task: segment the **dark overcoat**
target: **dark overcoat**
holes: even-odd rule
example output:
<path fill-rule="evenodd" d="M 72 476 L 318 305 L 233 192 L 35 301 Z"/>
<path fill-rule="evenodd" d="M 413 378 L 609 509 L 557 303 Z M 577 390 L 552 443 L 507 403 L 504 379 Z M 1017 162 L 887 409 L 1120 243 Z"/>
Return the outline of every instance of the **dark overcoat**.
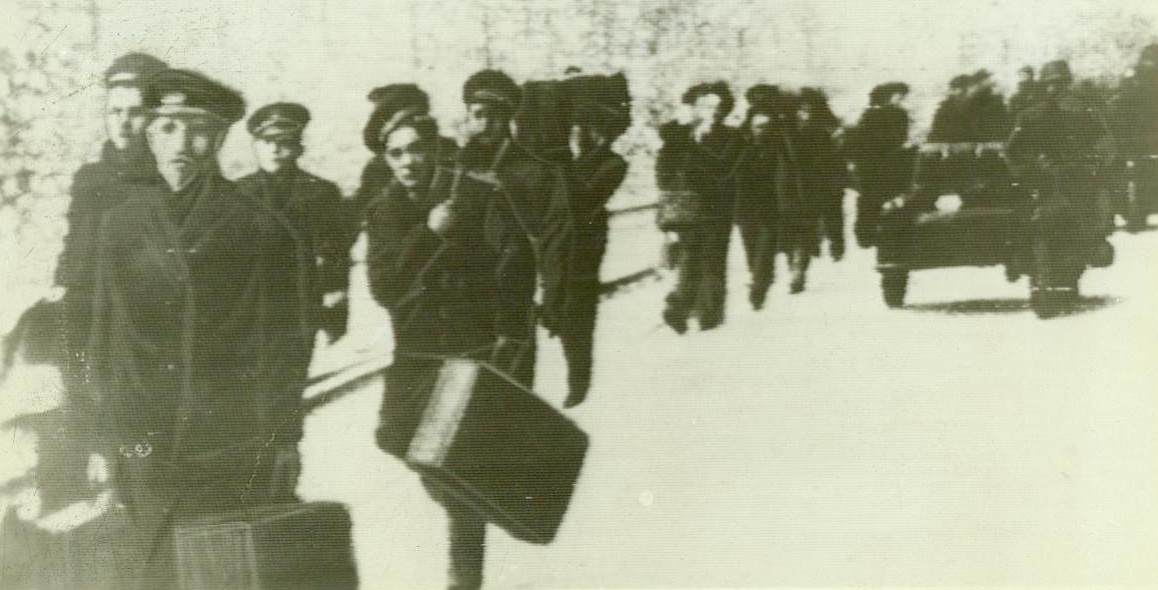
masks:
<path fill-rule="evenodd" d="M 98 241 L 97 278 L 93 325 L 89 346 L 96 409 L 113 444 L 120 447 L 124 467 L 152 485 L 126 488 L 130 504 L 138 491 L 161 503 L 185 504 L 189 493 L 199 494 L 197 502 L 218 509 L 261 498 L 273 448 L 295 444 L 301 438 L 301 401 L 308 351 L 306 262 L 298 254 L 290 228 L 277 216 L 238 193 L 236 186 L 215 174 L 207 174 L 176 195 L 160 184 L 134 189 L 124 203 L 104 216 Z"/>
<path fill-rule="evenodd" d="M 349 252 L 355 238 L 357 229 L 349 215 L 349 205 L 345 203 L 337 186 L 333 183 L 295 167 L 276 174 L 260 171 L 237 180 L 238 191 L 279 214 L 292 231 L 299 247 L 304 248 L 303 256 L 312 263 L 308 265 L 311 303 L 311 321 L 315 327 L 329 329 L 335 337 L 344 331 L 345 321 L 327 322 L 328 313 L 321 303 L 326 293 L 345 292 L 348 288 L 351 261 Z"/>

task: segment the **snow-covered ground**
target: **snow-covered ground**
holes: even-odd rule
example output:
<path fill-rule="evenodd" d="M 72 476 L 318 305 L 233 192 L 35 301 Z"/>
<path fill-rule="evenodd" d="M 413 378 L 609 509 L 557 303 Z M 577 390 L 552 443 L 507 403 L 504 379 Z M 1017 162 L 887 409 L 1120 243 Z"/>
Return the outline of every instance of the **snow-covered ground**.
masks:
<path fill-rule="evenodd" d="M 914 274 L 907 308 L 891 311 L 882 303 L 870 252 L 854 249 L 843 262 L 817 261 L 806 294 L 792 296 L 780 280 L 761 313 L 749 309 L 739 242 L 733 239 L 727 323 L 716 331 L 678 336 L 660 325 L 659 312 L 671 277 L 637 284 L 605 302 L 601 311 L 594 387 L 588 402 L 569 413 L 593 440 L 569 513 L 555 542 L 545 547 L 521 543 L 492 527 L 489 537 L 486 588 L 566 588 L 911 585 L 1149 585 L 1158 583 L 1158 276 L 1158 232 L 1113 236 L 1119 259 L 1111 269 L 1090 271 L 1083 280 L 1085 301 L 1079 313 L 1047 321 L 1037 320 L 1025 305 L 1027 285 L 1006 283 L 999 268 L 942 270 Z M 358 565 L 365 590 L 443 587 L 447 535 L 442 510 L 429 500 L 413 472 L 375 448 L 372 436 L 383 384 L 377 382 L 315 410 L 307 422 L 302 496 L 344 501 L 352 510 Z M 331 363 L 357 349 L 388 350 L 388 326 L 362 295 L 354 309 L 355 332 L 330 353 Z M 614 233 L 607 267 L 625 268 L 657 252 L 655 234 L 640 230 Z M 536 390 L 555 405 L 564 397 L 565 369 L 557 342 L 543 339 Z"/>

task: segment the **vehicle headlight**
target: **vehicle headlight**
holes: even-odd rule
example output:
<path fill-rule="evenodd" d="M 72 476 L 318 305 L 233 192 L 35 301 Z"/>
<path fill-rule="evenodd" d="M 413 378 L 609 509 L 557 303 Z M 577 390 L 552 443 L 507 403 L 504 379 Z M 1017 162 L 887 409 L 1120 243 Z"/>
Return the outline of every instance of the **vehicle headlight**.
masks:
<path fill-rule="evenodd" d="M 959 194 L 946 194 L 938 197 L 934 202 L 934 206 L 937 211 L 943 213 L 952 213 L 958 211 L 964 202 Z"/>

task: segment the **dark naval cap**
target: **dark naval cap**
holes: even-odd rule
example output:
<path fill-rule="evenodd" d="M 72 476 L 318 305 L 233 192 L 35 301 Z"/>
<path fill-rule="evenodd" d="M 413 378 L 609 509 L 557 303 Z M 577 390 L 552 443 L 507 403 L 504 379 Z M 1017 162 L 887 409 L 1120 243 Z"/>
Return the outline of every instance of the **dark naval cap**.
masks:
<path fill-rule="evenodd" d="M 245 103 L 240 93 L 200 73 L 188 70 L 166 69 L 152 76 L 149 81 L 145 105 L 159 115 L 212 115 L 230 124 L 242 119 L 245 112 Z"/>
<path fill-rule="evenodd" d="M 376 88 L 366 97 L 376 105 L 363 131 L 363 140 L 367 148 L 376 153 L 382 150 L 387 136 L 404 122 L 411 118 L 428 116 L 430 110 L 429 97 L 418 85 L 407 83 L 399 83 Z"/>
<path fill-rule="evenodd" d="M 504 72 L 497 70 L 483 70 L 472 75 L 465 83 L 463 89 L 463 102 L 467 104 L 480 103 L 493 104 L 507 107 L 513 110 L 518 108 L 521 101 L 521 90 L 517 83 Z"/>
<path fill-rule="evenodd" d="M 116 58 L 104 73 L 104 85 L 109 88 L 121 86 L 130 87 L 143 87 L 153 75 L 168 68 L 165 62 L 151 55 L 134 51 Z"/>
<path fill-rule="evenodd" d="M 247 122 L 247 129 L 254 137 L 262 139 L 300 139 L 302 132 L 311 119 L 310 112 L 305 106 L 295 103 L 280 102 L 263 106 L 252 114 Z"/>

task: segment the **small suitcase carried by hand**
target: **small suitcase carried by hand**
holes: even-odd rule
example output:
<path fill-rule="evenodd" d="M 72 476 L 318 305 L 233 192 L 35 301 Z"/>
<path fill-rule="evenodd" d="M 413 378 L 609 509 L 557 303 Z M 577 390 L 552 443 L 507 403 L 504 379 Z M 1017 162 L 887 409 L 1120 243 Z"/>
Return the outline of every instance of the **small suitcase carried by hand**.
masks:
<path fill-rule="evenodd" d="M 409 465 L 518 539 L 541 544 L 549 543 L 554 538 L 567 509 L 588 447 L 588 436 L 572 422 L 534 394 L 487 365 L 474 360 L 457 358 L 443 361 L 432 392 L 404 458 Z"/>
<path fill-rule="evenodd" d="M 174 531 L 179 586 L 180 590 L 355 590 L 359 585 L 352 554 L 350 517 L 345 506 L 337 503 L 316 502 L 270 505 L 213 515 L 177 526 Z"/>

